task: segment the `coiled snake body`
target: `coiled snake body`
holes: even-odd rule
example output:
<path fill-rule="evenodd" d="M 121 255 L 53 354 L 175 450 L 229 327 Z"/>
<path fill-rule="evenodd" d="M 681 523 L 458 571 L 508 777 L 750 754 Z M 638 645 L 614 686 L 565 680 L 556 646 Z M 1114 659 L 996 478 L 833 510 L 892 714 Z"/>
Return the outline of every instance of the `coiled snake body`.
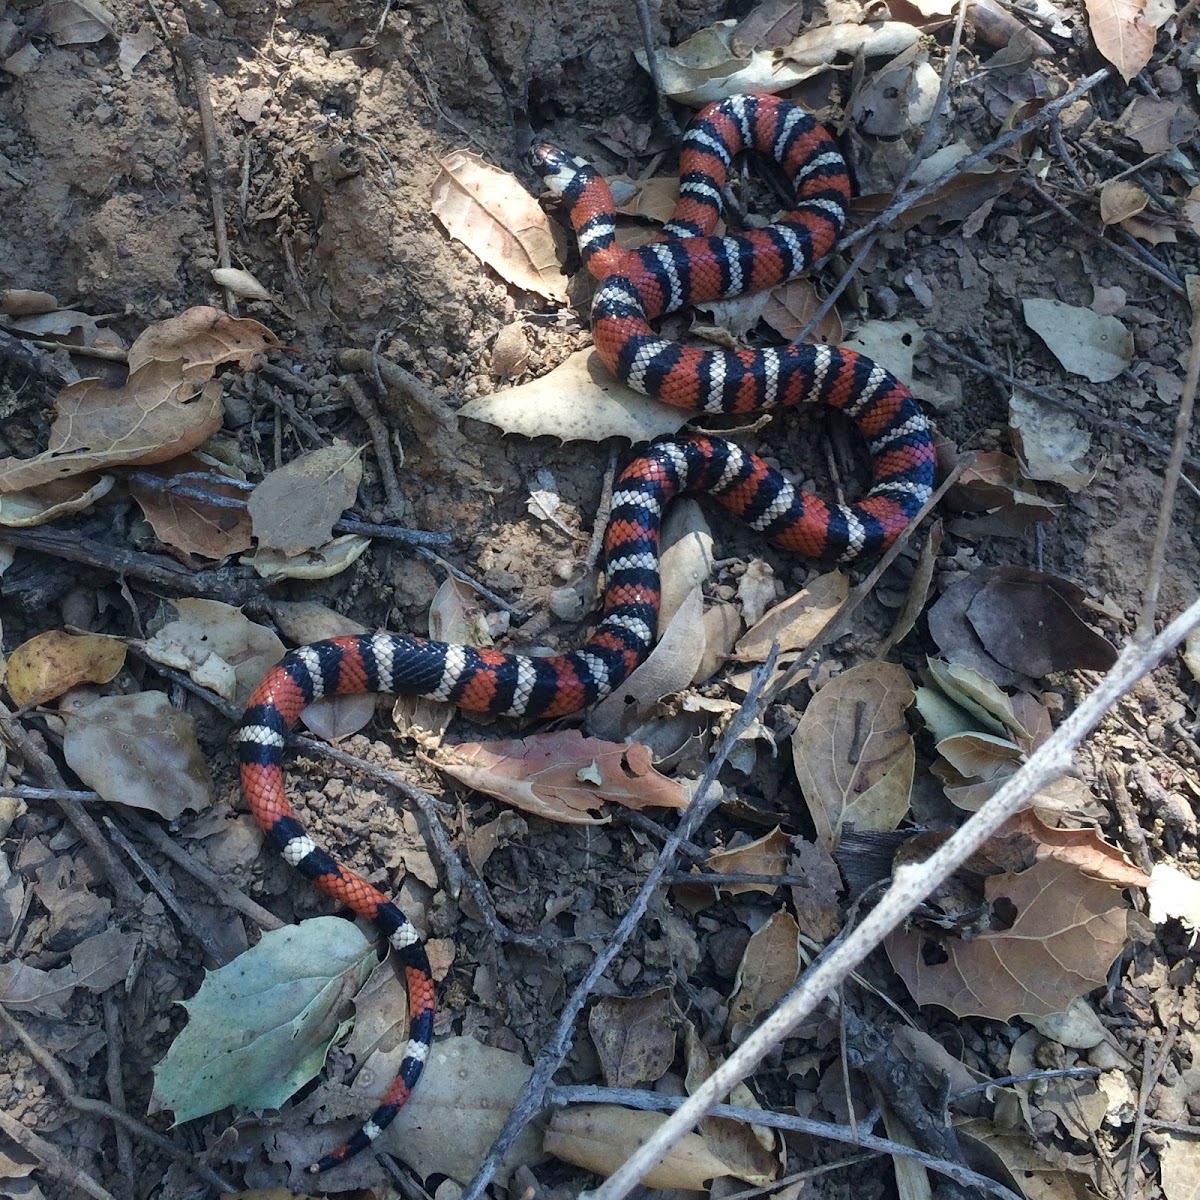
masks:
<path fill-rule="evenodd" d="M 593 308 L 594 347 L 612 372 L 633 387 L 679 407 L 702 413 L 744 413 L 814 401 L 846 411 L 867 439 L 872 459 L 872 488 L 857 505 L 833 505 L 798 490 L 760 459 L 717 437 L 688 436 L 656 443 L 628 465 L 616 485 L 604 545 L 606 580 L 602 620 L 584 646 L 558 657 L 530 657 L 391 634 L 342 637 L 298 648 L 268 672 L 251 697 L 238 733 L 242 785 L 251 810 L 279 853 L 319 888 L 376 926 L 400 955 L 409 995 L 410 1037 L 398 1076 L 364 1127 L 309 1169 L 329 1169 L 371 1144 L 405 1103 L 429 1054 L 435 997 L 428 961 L 417 931 L 387 896 L 332 858 L 305 833 L 286 797 L 282 766 L 284 743 L 305 705 L 320 697 L 375 691 L 424 695 L 477 712 L 529 717 L 571 714 L 604 697 L 640 663 L 651 647 L 661 597 L 658 567 L 660 516 L 668 500 L 684 492 L 707 492 L 773 542 L 808 555 L 845 561 L 891 544 L 933 492 L 934 454 L 928 427 L 907 389 L 883 367 L 851 351 L 808 344 L 756 350 L 698 349 L 661 338 L 648 322 L 683 305 L 771 287 L 798 274 L 833 248 L 844 222 L 849 185 L 844 162 L 826 131 L 798 107 L 772 97 L 736 96 L 703 110 L 688 127 L 682 147 L 680 200 L 661 240 L 629 252 L 616 245 L 613 197 L 589 165 L 546 144 L 532 150 L 535 168 L 564 202 L 586 266 L 600 281 Z M 730 161 L 744 148 L 772 155 L 792 181 L 796 205 L 773 225 L 733 236 L 713 238 Z"/>

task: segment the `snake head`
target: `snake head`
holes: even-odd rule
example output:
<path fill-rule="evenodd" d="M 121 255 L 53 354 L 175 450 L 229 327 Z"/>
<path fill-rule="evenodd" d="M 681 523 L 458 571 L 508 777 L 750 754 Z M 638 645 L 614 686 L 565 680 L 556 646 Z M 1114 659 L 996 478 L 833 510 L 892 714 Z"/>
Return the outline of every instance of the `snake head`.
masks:
<path fill-rule="evenodd" d="M 593 168 L 581 158 L 571 155 L 549 143 L 540 142 L 534 144 L 529 151 L 529 159 L 533 168 L 542 178 L 550 192 L 559 197 L 563 196 L 567 189 L 582 173 L 593 173 Z"/>

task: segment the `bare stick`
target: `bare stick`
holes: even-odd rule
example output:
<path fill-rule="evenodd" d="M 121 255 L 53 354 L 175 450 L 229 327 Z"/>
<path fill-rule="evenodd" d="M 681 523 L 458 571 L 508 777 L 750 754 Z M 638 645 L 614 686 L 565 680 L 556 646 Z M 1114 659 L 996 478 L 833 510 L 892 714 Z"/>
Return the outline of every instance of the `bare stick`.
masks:
<path fill-rule="evenodd" d="M 136 830 L 139 835 L 191 876 L 212 891 L 220 904 L 246 916 L 261 929 L 270 930 L 282 928 L 285 923 L 197 859 L 180 846 L 163 830 L 132 811 L 126 811 L 123 819 Z"/>
<path fill-rule="evenodd" d="M 895 188 L 895 199 L 900 200 L 920 165 L 930 153 L 941 128 L 943 114 L 959 52 L 968 5 L 967 0 L 959 0 L 957 17 L 940 84 L 931 115 L 920 141 Z M 873 232 L 864 241 L 863 245 L 823 302 L 793 341 L 804 341 L 831 310 L 838 299 L 848 286 L 875 245 L 878 236 Z"/>
<path fill-rule="evenodd" d="M 965 1185 L 982 1188 L 1005 1200 L 1017 1200 L 1016 1194 L 1001 1184 L 958 1163 L 936 1157 L 915 1148 L 844 1125 L 742 1106 L 719 1104 L 712 1108 L 710 1115 L 732 1119 L 748 1126 L 758 1125 L 802 1133 L 812 1137 L 850 1144 L 893 1156 L 905 1158 Z M 551 1104 L 589 1103 L 618 1105 L 643 1110 L 671 1112 L 683 1105 L 684 1098 L 635 1089 L 610 1088 L 591 1086 L 555 1086 L 548 1091 L 546 1099 Z"/>
<path fill-rule="evenodd" d="M 1102 68 L 1086 78 L 1058 99 L 1050 102 L 1032 117 L 1020 123 L 976 152 L 959 161 L 949 172 L 911 192 L 896 198 L 884 211 L 840 242 L 838 247 L 845 249 L 868 236 L 876 230 L 889 224 L 906 211 L 933 194 L 951 180 L 986 162 L 991 156 L 1044 125 L 1111 75 L 1111 68 Z"/>
<path fill-rule="evenodd" d="M 755 718 L 765 683 L 773 672 L 777 653 L 774 647 L 762 668 L 757 670 L 744 702 L 730 722 L 682 820 L 668 838 L 626 914 L 567 1001 L 550 1038 L 535 1062 L 533 1072 L 460 1200 L 480 1200 L 505 1155 L 528 1121 L 543 1107 L 546 1090 L 573 1043 L 575 1022 L 593 988 L 637 927 L 663 877 L 673 865 L 680 846 L 699 828 L 720 802 L 723 790 L 714 787 L 717 775 L 740 736 Z"/>
<path fill-rule="evenodd" d="M 1129 438 L 1168 458 L 1173 448 L 1167 443 L 1130 426 L 1110 419 L 1047 390 L 1022 381 L 1010 373 L 969 354 L 935 334 L 926 331 L 924 337 L 927 344 L 995 380 L 1000 381 L 1028 395 L 1060 408 L 1091 424 L 1111 431 L 1120 436 Z M 1200 459 L 1185 454 L 1184 461 L 1191 466 L 1200 469 Z"/>
<path fill-rule="evenodd" d="M 1124 1195 L 1126 1200 L 1133 1200 L 1137 1190 L 1137 1167 L 1146 1112 L 1151 1093 L 1156 1085 L 1173 1047 L 1179 1031 L 1179 1016 L 1169 1030 L 1158 1054 L 1154 1056 L 1152 1042 L 1148 1037 L 1143 1048 L 1143 1066 L 1139 1089 L 1139 1096 L 1133 1131 L 1131 1135 Z"/>
<path fill-rule="evenodd" d="M 0 1130 L 29 1153 L 39 1159 L 47 1174 L 76 1188 L 97 1200 L 116 1200 L 116 1198 L 54 1145 L 44 1139 L 3 1110 L 0 1110 Z"/>
<path fill-rule="evenodd" d="M 388 429 L 375 403 L 351 376 L 342 378 L 341 387 L 366 425 L 374 447 L 377 464 L 387 500 L 387 507 L 391 515 L 398 516 L 405 508 L 405 498 L 401 490 L 391 449 Z"/>
<path fill-rule="evenodd" d="M 1134 637 L 1136 641 L 1145 642 L 1153 632 L 1156 607 L 1161 583 L 1177 487 L 1181 472 L 1185 443 L 1189 431 L 1200 374 L 1200 303 L 1195 307 L 1191 328 L 1191 341 L 1183 391 L 1176 420 L 1171 455 L 1164 473 L 1164 489 L 1158 515 L 1158 521 L 1149 565 L 1147 586 Z"/>
<path fill-rule="evenodd" d="M 11 1031 L 57 1086 L 67 1103 L 78 1111 L 118 1124 L 197 1175 L 201 1179 L 222 1192 L 233 1192 L 235 1187 L 214 1171 L 197 1161 L 194 1151 L 177 1144 L 107 1102 L 80 1096 L 65 1069 L 8 1011 L 4 1006 L 0 1004 L 0 1023 Z"/>
<path fill-rule="evenodd" d="M 128 1106 L 125 1095 L 122 1063 L 124 1039 L 115 990 L 111 988 L 103 992 L 103 1004 L 106 1038 L 106 1083 L 110 1101 L 118 1111 L 128 1113 Z M 115 1128 L 119 1173 L 129 1180 L 136 1174 L 130 1138 L 127 1130 L 118 1124 Z"/>
<path fill-rule="evenodd" d="M 1200 624 L 1199 599 L 1152 640 L 1127 645 L 1111 671 L 1021 768 L 969 821 L 923 863 L 900 865 L 883 897 L 856 930 L 830 952 L 819 957 L 798 984 L 694 1094 L 599 1188 L 583 1195 L 590 1200 L 621 1200 L 679 1139 L 703 1117 L 842 982 L 924 898 L 985 843 L 1012 814 L 1024 807 L 1036 792 L 1071 769 L 1073 751 L 1096 726 L 1115 702 Z"/>

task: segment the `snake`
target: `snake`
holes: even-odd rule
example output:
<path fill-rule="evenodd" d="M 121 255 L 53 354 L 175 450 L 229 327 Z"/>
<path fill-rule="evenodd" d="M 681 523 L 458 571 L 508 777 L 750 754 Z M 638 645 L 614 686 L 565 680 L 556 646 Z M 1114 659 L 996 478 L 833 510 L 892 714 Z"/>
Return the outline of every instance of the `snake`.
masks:
<path fill-rule="evenodd" d="M 617 242 L 615 205 L 608 185 L 590 164 L 545 142 L 531 148 L 531 164 L 564 209 L 586 268 L 598 281 L 592 309 L 594 350 L 613 375 L 637 390 L 697 414 L 742 414 L 814 402 L 846 412 L 867 440 L 872 466 L 872 487 L 857 504 L 832 504 L 796 487 L 762 459 L 719 437 L 693 434 L 654 442 L 627 465 L 615 483 L 602 550 L 606 583 L 601 618 L 586 642 L 567 654 L 536 657 L 389 633 L 337 637 L 293 649 L 265 675 L 250 697 L 237 733 L 241 783 L 248 805 L 275 851 L 322 891 L 374 925 L 396 953 L 405 975 L 409 1015 L 408 1039 L 398 1074 L 363 1127 L 307 1169 L 316 1173 L 340 1164 L 374 1143 L 408 1099 L 430 1054 L 436 988 L 420 934 L 389 897 L 339 862 L 308 835 L 286 797 L 283 770 L 284 745 L 305 706 L 323 697 L 373 692 L 416 694 L 475 712 L 529 718 L 571 715 L 606 697 L 644 660 L 652 646 L 660 602 L 659 545 L 662 509 L 684 492 L 705 492 L 775 544 L 816 558 L 848 561 L 890 546 L 933 494 L 934 450 L 930 430 L 908 389 L 883 366 L 851 350 L 812 343 L 753 349 L 700 348 L 662 337 L 650 322 L 685 305 L 755 292 L 788 281 L 831 252 L 843 229 L 850 192 L 846 163 L 825 128 L 799 106 L 771 96 L 748 94 L 728 98 L 699 111 L 682 138 L 678 203 L 659 240 L 628 250 Z M 745 149 L 773 157 L 792 185 L 793 207 L 766 227 L 714 237 L 731 163 Z"/>

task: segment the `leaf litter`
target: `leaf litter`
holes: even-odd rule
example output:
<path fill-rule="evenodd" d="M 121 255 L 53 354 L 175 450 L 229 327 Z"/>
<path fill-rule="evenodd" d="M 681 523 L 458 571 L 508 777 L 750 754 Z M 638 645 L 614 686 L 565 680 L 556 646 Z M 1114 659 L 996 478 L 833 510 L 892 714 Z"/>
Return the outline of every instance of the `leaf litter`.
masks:
<path fill-rule="evenodd" d="M 646 938 L 638 937 L 607 982 L 621 993 L 593 1004 L 587 1028 L 599 1040 L 575 1066 L 580 1077 L 598 1079 L 589 1055 L 628 1006 L 623 1061 L 651 1064 L 610 1078 L 670 1086 L 686 1064 L 689 1088 L 797 972 L 802 941 L 821 944 L 839 933 L 846 908 L 837 901 L 864 833 L 905 841 L 917 854 L 976 808 L 1046 737 L 1073 702 L 1074 672 L 1104 670 L 1133 607 L 1121 587 L 1145 498 L 1133 488 L 1145 471 L 1135 443 L 1116 440 L 1019 393 L 991 407 L 981 394 L 966 405 L 975 425 L 940 398 L 952 395 L 936 347 L 921 346 L 922 328 L 946 331 L 951 342 L 970 325 L 986 339 L 1000 331 L 999 358 L 1021 377 L 1065 388 L 1074 385 L 1056 372 L 1080 367 L 1107 409 L 1134 427 L 1155 426 L 1180 393 L 1177 337 L 1146 281 L 1082 239 L 1076 245 L 1045 237 L 1054 222 L 1025 222 L 1039 202 L 1009 196 L 1027 166 L 1052 184 L 1059 168 L 1024 138 L 1004 165 L 942 179 L 982 139 L 950 102 L 946 152 L 922 179 L 932 192 L 884 233 L 886 254 L 867 256 L 861 310 L 890 318 L 850 323 L 849 330 L 873 354 L 892 361 L 878 338 L 892 339 L 918 395 L 928 396 L 944 433 L 983 451 L 958 482 L 963 514 L 946 522 L 945 541 L 911 578 L 910 605 L 886 664 L 871 662 L 886 624 L 860 609 L 853 630 L 800 679 L 741 744 L 723 778 L 724 807 L 705 834 L 705 859 L 697 865 L 710 874 L 786 875 L 786 884 L 674 885 L 683 916 L 664 904 Z M 253 632 L 273 620 L 291 642 L 378 627 L 420 628 L 437 582 L 421 566 L 389 561 L 382 545 L 365 537 L 331 540 L 333 523 L 362 497 L 381 504 L 373 449 L 363 429 L 318 411 L 318 465 L 332 443 L 344 466 L 305 473 L 314 440 L 293 440 L 289 410 L 284 407 L 277 443 L 262 402 L 275 400 L 278 376 L 269 384 L 252 372 L 280 341 L 259 323 L 196 307 L 139 335 L 130 321 L 93 316 L 111 305 L 92 302 L 87 290 L 31 275 L 27 292 L 44 325 L 7 328 L 66 347 L 55 356 L 65 365 L 70 346 L 129 346 L 129 374 L 69 385 L 48 441 L 43 427 L 14 424 L 0 517 L 14 528 L 52 527 L 72 514 L 104 520 L 133 494 L 154 532 L 135 526 L 142 547 L 171 553 L 192 571 L 192 556 L 241 570 L 232 559 L 251 545 L 246 498 L 254 509 L 275 508 L 248 560 L 269 579 L 244 616 L 231 603 L 186 635 L 177 629 L 153 640 L 160 662 L 237 703 L 267 661 Z M 320 765 L 321 803 L 308 810 L 317 832 L 374 870 L 382 885 L 399 893 L 420 926 L 455 936 L 434 936 L 429 945 L 448 1008 L 466 1027 L 507 1049 L 481 1047 L 475 1036 L 436 1041 L 429 1075 L 387 1141 L 426 1177 L 438 1171 L 466 1182 L 528 1075 L 550 1007 L 611 930 L 608 874 L 641 877 L 657 844 L 649 827 L 590 826 L 584 831 L 499 809 L 478 791 L 445 793 L 460 797 L 465 838 L 505 919 L 515 926 L 574 936 L 552 953 L 527 947 L 515 981 L 494 966 L 509 951 L 492 937 L 490 962 L 476 962 L 460 917 L 428 856 L 418 865 L 420 832 L 382 803 L 372 789 L 353 789 Z M 1061 1003 L 1085 1025 L 1093 1005 L 1122 1029 L 1151 1030 L 1171 1020 L 1163 996 L 1189 996 L 1165 968 L 1195 932 L 1185 825 L 1165 826 L 1145 810 L 1154 854 L 1182 864 L 1155 863 L 1150 919 L 1158 924 L 1152 946 L 1118 889 L 1138 889 L 1148 880 L 1136 866 L 1094 827 L 1097 813 L 1107 814 L 1098 765 L 1081 758 L 1076 769 L 1093 785 L 1067 778 L 1018 816 L 909 931 L 921 942 L 916 964 L 906 957 L 907 978 L 927 1002 L 913 1018 L 936 1027 L 936 1005 L 953 1011 L 986 1007 L 993 1018 Z M 571 350 L 586 357 L 571 321 L 530 305 L 529 295 L 566 295 L 550 228 L 535 207 L 488 209 L 495 188 L 521 207 L 528 197 L 509 173 L 480 162 L 440 186 L 469 195 L 463 244 L 476 246 L 483 267 L 439 256 L 446 235 L 431 224 L 414 236 L 427 259 L 467 272 L 467 309 L 418 334 L 399 332 L 387 349 L 503 431 L 596 442 L 618 435 L 634 442 L 680 428 L 687 414 L 656 411 L 643 397 L 595 418 L 616 386 L 576 367 L 573 376 L 550 377 Z M 574 772 L 564 785 L 563 811 L 596 813 L 597 779 L 628 789 L 631 747 L 622 737 L 647 740 L 635 778 L 661 778 L 681 796 L 736 706 L 722 689 L 748 684 L 744 669 L 761 661 L 778 637 L 789 664 L 808 653 L 812 637 L 844 600 L 858 570 L 842 576 L 822 602 L 829 579 L 761 552 L 718 523 L 691 540 L 702 565 L 680 571 L 679 601 L 687 604 L 668 659 L 613 721 L 620 765 L 610 768 L 550 741 L 543 755 L 528 750 L 562 732 L 513 738 L 511 729 L 478 732 L 489 753 L 505 756 L 511 788 L 546 803 L 543 763 Z M 140 665 L 118 664 L 116 674 L 37 661 L 52 677 L 42 692 L 25 692 L 26 704 L 65 698 L 59 712 L 41 712 L 53 755 L 59 737 L 74 739 L 92 703 L 94 727 L 107 737 L 91 755 L 93 786 L 116 803 L 146 803 L 166 820 L 183 821 L 190 846 L 209 846 L 214 865 L 288 916 L 320 910 L 274 859 L 255 860 L 261 839 L 245 819 L 228 821 L 229 781 L 222 731 L 213 731 L 207 710 L 177 693 L 125 725 L 120 691 L 167 688 Z M 849 113 L 853 136 L 868 148 L 857 168 L 877 194 L 854 205 L 861 219 L 891 201 L 906 139 L 920 130 L 929 96 L 931 35 L 948 14 L 945 5 L 927 5 L 904 23 L 834 5 L 808 23 L 795 5 L 751 10 L 751 22 L 705 30 L 692 46 L 673 48 L 670 57 L 696 89 L 729 89 L 742 72 L 770 69 L 771 85 L 805 73 L 833 88 L 819 102 Z M 433 528 L 453 528 L 488 582 L 539 612 L 543 591 L 535 580 L 570 578 L 583 546 L 572 546 L 576 510 L 586 529 L 590 493 L 577 482 L 596 473 L 599 456 L 586 450 L 581 464 L 554 451 L 529 459 L 517 439 L 474 433 L 498 479 L 508 479 L 510 454 L 522 480 L 535 478 L 529 463 L 553 472 L 563 528 L 543 521 L 539 529 L 501 493 L 439 486 L 430 463 L 437 453 L 400 418 L 401 489 Z M 64 964 L 90 942 L 109 919 L 104 879 L 67 870 L 73 848 L 21 802 L 6 812 L 23 839 L 0 855 L 0 911 L 23 937 L 7 966 L 5 1000 L 19 978 L 27 1006 L 18 1011 L 75 1019 L 83 977 L 119 1005 L 129 974 L 131 942 L 103 949 L 112 968 L 98 973 L 84 963 L 74 978 Z M 1117 92 L 1105 98 L 1124 155 L 1163 155 L 1148 183 L 1111 178 L 1125 168 L 1095 168 L 1096 202 L 1091 210 L 1067 193 L 1098 230 L 1107 222 L 1109 239 L 1126 231 L 1164 254 L 1184 235 L 1195 199 L 1188 166 L 1170 156 L 1186 145 L 1192 115 L 1185 88 L 1171 86 L 1170 36 L 1160 39 L 1159 61 L 1137 65 L 1146 27 L 1162 19 L 1163 5 L 1088 7 L 1091 35 L 1119 69 L 1154 73 L 1158 97 Z M 319 1141 L 327 1149 L 378 1097 L 398 1056 L 404 1020 L 395 988 L 360 992 L 346 1055 L 359 1071 L 353 1093 L 332 1078 L 299 1102 L 271 1133 L 276 1159 L 302 1167 Z M 981 1122 L 991 1149 L 1018 1164 L 1028 1195 L 1049 1164 L 1069 1165 L 1074 1180 L 1085 1164 L 1088 1138 L 1110 1138 L 1106 1153 L 1129 1135 L 1127 1069 L 1097 1057 L 1100 1085 L 1055 1084 L 1016 1134 Z M 1185 736 L 1192 697 L 1161 682 L 1118 713 L 1124 740 L 1097 739 L 1120 763 L 1148 755 L 1162 779 L 1192 797 L 1187 782 L 1170 781 L 1164 762 L 1195 778 Z M 969 84 L 981 100 L 977 111 L 1000 119 L 1030 113 L 1048 90 L 1035 38 L 979 38 Z M 123 651 L 120 637 L 142 636 L 162 623 L 137 575 L 107 587 L 73 579 L 56 637 L 119 635 L 106 641 Z M 766 1183 L 781 1167 L 771 1134 L 754 1125 L 727 1125 L 723 1141 L 707 1121 L 697 1135 L 696 1157 L 677 1164 L 663 1186 L 705 1186 L 710 1171 Z M 980 1027 L 967 1018 L 959 1051 L 978 1078 L 1034 1069 L 1072 1049 L 1080 1039 L 1052 1017 L 1038 1018 L 1036 1034 L 1017 1019 L 1002 1029 L 1005 1055 L 976 1035 Z M 658 1119 L 604 1107 L 562 1110 L 563 1157 L 607 1169 Z M 806 1055 L 830 1085 L 824 1092 L 803 1073 L 773 1080 L 769 1067 L 754 1081 L 768 1095 L 795 1095 L 798 1106 L 817 1111 L 859 1085 L 836 1072 L 836 1055 L 818 1033 L 788 1043 L 789 1062 Z M 655 174 L 665 143 L 652 125 L 605 123 L 628 177 L 656 181 L 639 203 L 641 216 L 663 217 L 663 198 L 675 181 Z M 744 338 L 794 337 L 813 310 L 816 295 L 807 281 L 743 314 Z M 493 600 L 468 602 L 456 588 L 443 632 L 453 639 L 506 645 L 514 624 Z M 511 368 L 482 375 L 488 352 L 453 344 L 458 327 L 484 336 L 520 322 L 525 337 Z M 335 411 L 340 400 L 332 358 L 287 359 L 295 379 L 314 389 L 301 400 Z M 1052 297 L 1072 319 L 1036 342 L 1026 329 L 1012 331 L 1011 306 L 1019 301 Z M 787 433 L 769 429 L 767 450 L 824 494 L 823 466 Z M 336 180 L 341 199 L 371 178 L 347 153 L 308 156 L 318 179 Z M 292 302 L 270 260 L 242 247 L 247 279 L 264 279 L 255 292 L 222 275 L 244 297 L 274 294 Z M 272 128 L 287 131 L 286 87 L 258 88 L 264 95 L 237 105 L 252 130 L 270 104 Z M 193 765 L 173 766 L 156 739 L 181 714 L 193 721 Z M 343 739 L 350 752 L 380 762 L 391 752 L 335 715 L 319 731 Z M 1087 992 L 1131 942 L 1136 947 L 1115 994 L 1063 1004 L 1070 991 Z M 215 794 L 206 783 L 196 787 L 201 816 L 179 807 L 179 780 L 211 765 L 219 776 Z M 802 749 L 797 771 L 809 812 L 767 748 L 788 739 Z M 536 1125 L 505 1170 L 538 1171 L 545 1144 Z M 421 263 L 408 286 L 425 289 L 429 302 L 402 311 L 426 311 L 438 321 L 441 281 Z M 157 56 L 131 46 L 117 69 L 127 78 L 155 79 Z M 279 581 L 306 579 L 288 595 L 317 595 L 328 602 L 322 610 L 286 613 Z M 915 688 L 916 711 L 877 714 L 902 675 Z M 9 648 L 30 643 L 47 626 L 5 612 Z M 1025 539 L 1046 537 L 1052 575 L 1028 572 Z M 1164 1191 L 1178 1190 L 1184 1169 L 1165 1143 L 1160 1153 Z M 678 1012 L 695 1002 L 704 1015 L 706 1049 L 685 1020 L 678 1040 Z M 829 457 L 853 489 L 860 471 L 835 438 Z M 1070 33 L 1053 5 L 1044 4 L 1036 19 L 1047 37 Z M 152 963 L 166 962 L 174 998 L 194 988 L 152 942 Z M 487 396 L 498 378 L 549 381 L 537 393 L 516 388 Z M 1097 131 L 1063 130 L 1073 153 L 1090 155 Z M 933 241 L 951 249 L 944 263 L 923 258 L 916 243 L 936 231 Z M 114 745 L 138 742 L 132 774 L 121 777 Z M 288 213 L 287 189 L 255 202 L 259 213 Z M 227 1124 L 225 1117 L 206 1118 L 196 1129 L 210 1148 Z M 33 46 L 9 77 L 49 69 Z M 352 285 L 365 310 L 378 301 L 368 274 Z M 333 267 L 324 285 L 343 305 L 350 292 Z M 578 636 L 551 625 L 546 649 L 560 649 Z M 1200 577 L 1185 545 L 1179 559 L 1180 579 Z M 254 1169 L 276 1181 L 283 1163 L 262 1157 Z M 1116 319 L 1118 326 L 1080 322 L 1073 309 Z M 99 39 L 116 38 L 125 14 L 97 28 Z M 1004 301 L 985 312 L 972 306 L 992 288 Z M 437 1099 L 437 1121 L 419 1112 L 422 1093 Z M 706 894 L 699 924 L 687 917 L 692 897 Z M 897 978 L 880 984 L 892 1000 L 904 1000 Z M 1025 990 L 994 982 L 1019 969 Z M 51 292 L 72 297 L 79 310 L 60 310 Z M 298 763 L 291 794 L 308 799 Z M 315 347 L 307 332 L 288 328 L 287 338 Z M 331 620 L 332 608 L 350 608 L 359 619 Z M 57 6 L 76 23 L 88 6 Z M 536 264 L 531 274 L 508 271 L 513 260 Z M 479 1104 L 481 1082 L 494 1081 L 494 1095 Z M 243 1126 L 244 1146 L 260 1136 L 257 1126 Z M 332 230 L 338 219 L 337 204 L 322 211 Z M 389 250 L 404 252 L 407 233 L 394 237 Z M 980 569 L 981 561 L 1009 567 L 1009 574 Z M 892 269 L 887 255 L 905 255 L 904 269 Z M 753 561 L 730 570 L 732 551 Z M 71 362 L 93 371 L 95 362 L 72 354 Z M 1053 1118 L 1057 1144 L 1050 1144 L 1044 1122 Z M 336 1126 L 310 1128 L 314 1113 Z M 901 241 L 903 229 L 918 229 L 916 242 Z M 364 469 L 361 479 L 347 474 L 351 460 Z M 635 1036 L 645 1035 L 653 1053 L 644 1054 Z M 564 1118 L 587 1113 L 582 1129 Z M 35 1119 L 36 1101 L 17 1101 Z M 912 837 L 910 825 L 937 831 Z M 427 204 L 430 174 L 419 182 Z M 842 837 L 836 861 L 827 846 Z M 458 113 L 453 93 L 439 98 Z M 848 1003 L 871 1004 L 849 990 Z M 924 30 L 919 54 L 912 29 Z M 450 1121 L 461 1138 L 443 1136 Z M 1153 1155 L 1137 1169 L 1157 1169 Z"/>

